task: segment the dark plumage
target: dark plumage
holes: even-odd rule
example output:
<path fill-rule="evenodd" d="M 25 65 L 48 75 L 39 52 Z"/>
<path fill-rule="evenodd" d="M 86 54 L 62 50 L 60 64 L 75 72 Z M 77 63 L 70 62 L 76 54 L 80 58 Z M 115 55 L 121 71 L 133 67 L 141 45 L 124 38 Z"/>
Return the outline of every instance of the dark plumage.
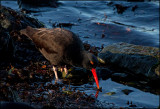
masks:
<path fill-rule="evenodd" d="M 86 51 L 85 50 L 82 42 L 77 35 L 76 35 L 72 32 L 71 31 L 60 28 L 56 28 L 52 29 L 42 28 L 36 29 L 28 26 L 27 28 L 20 31 L 20 33 L 25 35 L 31 39 L 39 50 L 48 61 L 50 61 L 51 64 L 59 66 L 70 65 L 74 66 L 83 67 L 87 69 L 95 68 L 98 62 L 96 57 L 92 54 Z"/>
<path fill-rule="evenodd" d="M 88 60 L 92 60 L 96 65 L 97 63 L 96 57 L 92 54 L 84 50 L 84 48 L 82 43 L 83 42 L 79 39 L 80 38 L 70 31 L 60 28 L 50 29 L 44 28 L 36 29 L 31 27 L 27 27 L 26 29 L 20 31 L 20 32 L 30 38 L 34 43 L 39 50 L 47 60 L 48 60 L 54 65 L 62 66 L 67 64 L 75 66 L 83 67 L 88 69 L 91 68 L 90 61 Z"/>

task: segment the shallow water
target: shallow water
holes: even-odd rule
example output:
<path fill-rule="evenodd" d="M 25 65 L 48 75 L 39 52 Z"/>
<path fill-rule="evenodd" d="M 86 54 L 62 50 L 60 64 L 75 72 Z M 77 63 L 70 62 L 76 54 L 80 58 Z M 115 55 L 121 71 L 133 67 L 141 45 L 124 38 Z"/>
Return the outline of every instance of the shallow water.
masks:
<path fill-rule="evenodd" d="M 100 102 L 101 101 L 103 106 L 107 108 L 110 106 L 112 107 L 113 106 L 118 108 L 119 107 L 126 107 L 126 108 L 130 106 L 131 104 L 127 104 L 128 102 L 130 103 L 132 102 L 132 105 L 135 105 L 137 109 L 138 108 L 157 108 L 159 105 L 159 96 L 157 95 L 152 94 L 148 92 L 144 92 L 138 89 L 125 85 L 115 82 L 110 79 L 106 80 L 100 80 L 99 83 L 100 87 L 102 87 L 102 91 L 97 91 L 96 87 L 96 83 L 90 83 L 78 86 L 76 85 L 71 84 L 73 83 L 67 83 L 72 85 L 67 86 L 69 91 L 69 88 L 78 90 L 92 96 L 97 98 Z M 128 95 L 123 92 L 122 90 L 127 90 L 131 90 L 131 91 Z M 55 80 L 53 80 L 52 82 L 54 85 L 55 81 Z M 64 80 L 60 80 L 61 82 Z M 113 93 L 115 94 L 110 94 Z"/>
<path fill-rule="evenodd" d="M 114 106 L 121 107 L 128 107 L 130 106 L 126 103 L 129 101 L 130 103 L 132 100 L 132 104 L 136 105 L 138 109 L 139 108 L 144 107 L 149 108 L 154 107 L 154 108 L 158 107 L 159 103 L 159 96 L 149 93 L 141 91 L 141 90 L 121 84 L 115 82 L 110 79 L 109 79 L 105 81 L 104 80 L 100 80 L 100 86 L 102 86 L 102 92 L 99 92 L 98 97 L 97 99 L 103 102 L 108 102 L 113 103 L 116 105 Z M 127 95 L 122 92 L 122 90 L 125 90 L 123 89 L 128 89 L 134 91 L 132 92 L 131 93 Z M 89 94 L 95 94 L 96 92 L 95 90 L 92 89 L 84 91 Z M 115 92 L 115 94 L 111 95 L 106 94 L 106 93 L 110 93 L 111 92 Z M 96 84 L 94 84 L 94 87 L 96 87 Z"/>
<path fill-rule="evenodd" d="M 117 1 L 113 2 L 113 5 L 108 6 L 107 4 L 111 1 L 58 1 L 61 3 L 58 7 L 58 8 L 47 7 L 29 8 L 31 10 L 37 11 L 39 12 L 30 13 L 29 15 L 36 18 L 44 23 L 48 28 L 52 28 L 52 24 L 55 23 L 72 23 L 77 25 L 70 27 L 72 28 L 67 28 L 79 35 L 82 40 L 87 42 L 93 45 L 100 46 L 103 44 L 106 45 L 117 42 L 124 42 L 136 44 L 140 45 L 151 46 L 159 47 L 159 3 L 157 2 L 135 2 Z M 129 6 L 129 8 L 122 14 L 118 14 L 115 8 L 114 4 L 121 4 L 125 6 Z M 16 1 L 2 1 L 2 5 L 4 5 L 12 8 L 18 10 L 18 6 Z M 137 5 L 138 7 L 133 13 L 132 8 Z M 102 38 L 102 34 L 106 35 L 104 36 L 106 37 Z"/>
<path fill-rule="evenodd" d="M 141 45 L 159 47 L 159 2 L 137 2 L 115 1 L 112 5 L 108 6 L 107 4 L 111 1 L 59 1 L 61 3 L 58 8 L 46 7 L 30 8 L 30 9 L 38 12 L 30 13 L 29 15 L 43 22 L 48 28 L 52 28 L 52 23 L 71 23 L 76 24 L 68 29 L 79 35 L 82 40 L 96 46 L 100 46 L 104 43 L 104 46 L 117 42 L 124 42 Z M 109 79 L 107 80 L 100 80 L 100 86 L 102 86 L 102 92 L 99 92 L 97 100 L 104 102 L 114 103 L 115 106 L 120 107 L 128 107 L 127 102 L 128 100 L 139 107 L 149 107 L 155 108 L 159 106 L 159 96 L 149 93 L 141 91 L 137 89 L 114 82 Z M 96 94 L 96 90 L 91 86 L 91 88 L 89 84 L 78 86 L 71 86 L 73 87 L 77 87 L 77 90 L 85 91 L 88 94 Z M 5 6 L 11 7 L 12 9 L 19 10 L 19 6 L 18 6 L 16 1 L 1 1 L 1 4 Z M 130 7 L 122 14 L 118 14 L 114 6 L 114 4 L 120 4 Z M 120 90 L 127 89 L 134 90 L 128 95 L 126 95 Z M 138 7 L 134 12 L 130 10 L 137 4 Z M 106 92 L 115 92 L 115 95 L 107 95 Z M 104 34 L 104 37 L 101 35 Z M 95 83 L 94 87 L 96 87 Z"/>

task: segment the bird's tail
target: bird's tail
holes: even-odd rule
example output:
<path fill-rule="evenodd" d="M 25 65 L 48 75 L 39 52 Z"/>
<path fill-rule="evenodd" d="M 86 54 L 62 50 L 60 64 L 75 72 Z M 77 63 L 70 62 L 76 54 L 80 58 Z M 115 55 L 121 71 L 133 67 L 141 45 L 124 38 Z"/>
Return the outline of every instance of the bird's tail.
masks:
<path fill-rule="evenodd" d="M 35 33 L 36 29 L 29 26 L 26 27 L 28 28 L 20 30 L 20 34 L 22 35 L 22 34 L 32 39 L 33 34 Z"/>

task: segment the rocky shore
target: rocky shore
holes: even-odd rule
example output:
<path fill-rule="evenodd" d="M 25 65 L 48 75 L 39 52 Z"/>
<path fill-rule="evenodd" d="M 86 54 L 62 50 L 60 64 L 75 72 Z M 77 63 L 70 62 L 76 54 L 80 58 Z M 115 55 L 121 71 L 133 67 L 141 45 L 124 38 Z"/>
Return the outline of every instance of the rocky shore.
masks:
<path fill-rule="evenodd" d="M 40 22 L 36 19 L 28 16 L 20 12 L 17 12 L 9 8 L 0 5 L 0 11 L 1 9 L 0 18 L 0 71 L 1 87 L 0 91 L 2 95 L 0 99 L 3 101 L 11 101 L 15 102 L 13 91 L 14 90 L 22 101 L 29 103 L 36 104 L 36 100 L 39 101 L 42 107 L 53 107 L 66 108 L 75 107 L 79 108 L 79 106 L 86 108 L 88 108 L 87 106 L 95 108 L 103 107 L 93 96 L 89 96 L 84 93 L 76 92 L 75 93 L 74 89 L 65 88 L 69 86 L 59 85 L 54 85 L 50 84 L 44 85 L 54 77 L 53 73 L 50 69 L 50 65 L 37 49 L 36 49 L 34 45 L 26 36 L 20 35 L 19 30 L 23 29 L 29 26 L 36 28 L 45 27 L 42 22 Z M 93 47 L 92 45 L 84 44 L 86 50 L 91 51 L 97 56 L 99 60 L 99 64 L 97 69 L 98 77 L 104 80 L 110 78 L 115 81 L 135 87 L 139 88 L 145 91 L 149 91 L 158 95 L 160 91 L 160 73 L 159 69 L 160 65 L 159 58 L 159 48 L 137 45 L 130 44 L 122 42 L 120 43 L 116 43 L 107 46 L 103 48 Z M 71 68 L 69 71 L 68 79 L 72 80 L 73 84 L 79 77 L 79 83 L 82 84 L 90 81 L 92 82 L 91 72 L 81 68 Z M 34 87 L 38 88 L 34 94 L 30 99 L 28 95 L 31 95 L 31 91 L 34 91 Z M 49 94 L 44 96 L 44 92 L 47 90 L 53 92 Z M 84 74 L 88 75 L 85 81 L 81 81 Z M 67 105 L 63 99 L 64 95 L 68 101 Z M 50 97 L 52 101 L 44 101 Z M 60 77 L 62 78 L 67 75 L 62 74 Z M 42 84 L 35 84 L 35 82 L 42 82 Z M 75 105 L 77 101 L 82 105 Z M 58 102 L 61 102 L 61 105 L 58 105 Z M 112 107 L 109 103 L 108 107 Z M 55 93 L 53 89 L 57 90 Z M 80 73 L 74 73 L 76 72 L 82 72 Z M 21 89 L 23 86 L 23 92 Z M 58 95 L 55 97 L 56 93 Z M 29 99 L 32 101 L 27 101 Z M 30 91 L 27 89 L 31 89 Z M 40 93 L 40 95 L 37 94 Z"/>
<path fill-rule="evenodd" d="M 149 78 L 154 79 L 159 78 L 160 74 L 159 70 L 158 72 L 159 64 L 159 48 L 146 46 L 135 45 L 127 43 L 119 42 L 121 43 L 116 43 L 108 46 L 106 47 L 100 52 L 98 57 L 99 57 L 100 62 L 105 64 L 109 66 L 114 68 L 115 70 L 116 68 L 124 72 L 132 73 L 134 75 L 142 75 Z"/>

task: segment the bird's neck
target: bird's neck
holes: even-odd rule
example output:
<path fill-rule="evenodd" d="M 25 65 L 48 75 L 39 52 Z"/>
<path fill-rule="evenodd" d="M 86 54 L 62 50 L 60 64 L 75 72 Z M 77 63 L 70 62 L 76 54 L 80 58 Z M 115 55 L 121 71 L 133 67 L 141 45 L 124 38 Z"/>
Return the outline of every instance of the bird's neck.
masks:
<path fill-rule="evenodd" d="M 87 69 L 87 65 L 89 61 L 88 54 L 90 52 L 86 51 L 83 51 L 82 54 L 82 58 L 81 63 L 82 67 Z"/>

